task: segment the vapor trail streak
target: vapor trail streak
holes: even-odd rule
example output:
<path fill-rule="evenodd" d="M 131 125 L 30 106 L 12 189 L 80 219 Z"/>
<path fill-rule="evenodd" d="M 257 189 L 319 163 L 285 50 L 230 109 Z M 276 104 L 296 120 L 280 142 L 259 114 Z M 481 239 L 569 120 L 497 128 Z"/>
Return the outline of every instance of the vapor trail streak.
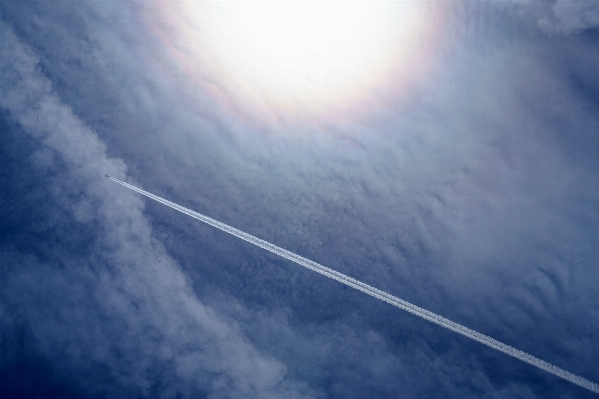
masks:
<path fill-rule="evenodd" d="M 580 376 L 576 375 L 506 344 L 419 307 L 364 283 L 279 247 L 235 228 L 140 189 L 110 176 L 105 176 L 111 180 L 154 200 L 242 239 L 321 274 L 413 314 L 443 327 L 472 339 L 520 360 L 530 364 L 595 393 L 599 394 L 599 385 Z"/>

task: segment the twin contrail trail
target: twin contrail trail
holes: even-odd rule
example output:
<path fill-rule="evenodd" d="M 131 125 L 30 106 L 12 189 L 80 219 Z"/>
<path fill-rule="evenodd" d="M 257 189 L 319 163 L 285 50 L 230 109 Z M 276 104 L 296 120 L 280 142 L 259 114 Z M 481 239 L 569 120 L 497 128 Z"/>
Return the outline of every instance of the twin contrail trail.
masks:
<path fill-rule="evenodd" d="M 599 394 L 599 385 L 580 376 L 574 374 L 508 345 L 412 304 L 378 289 L 291 252 L 230 226 L 140 189 L 110 176 L 105 176 L 111 180 L 154 200 L 233 235 L 321 274 L 413 314 L 424 319 L 474 340 L 548 372 L 588 390 Z"/>

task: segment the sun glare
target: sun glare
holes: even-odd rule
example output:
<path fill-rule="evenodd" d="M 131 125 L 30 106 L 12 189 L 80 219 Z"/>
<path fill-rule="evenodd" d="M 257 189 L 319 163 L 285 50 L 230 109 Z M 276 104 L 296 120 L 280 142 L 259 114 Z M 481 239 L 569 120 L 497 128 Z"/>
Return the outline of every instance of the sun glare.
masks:
<path fill-rule="evenodd" d="M 306 106 L 313 107 L 325 107 L 341 101 L 347 101 L 380 84 L 415 44 L 413 38 L 421 27 L 423 16 L 421 2 L 398 1 L 296 1 L 269 1 L 265 2 L 247 1 L 227 1 L 209 2 L 182 0 L 178 14 L 185 22 L 184 34 L 186 38 L 184 48 L 187 57 L 193 58 L 204 67 L 210 63 L 228 84 L 243 92 L 242 97 L 257 99 L 285 108 Z"/>

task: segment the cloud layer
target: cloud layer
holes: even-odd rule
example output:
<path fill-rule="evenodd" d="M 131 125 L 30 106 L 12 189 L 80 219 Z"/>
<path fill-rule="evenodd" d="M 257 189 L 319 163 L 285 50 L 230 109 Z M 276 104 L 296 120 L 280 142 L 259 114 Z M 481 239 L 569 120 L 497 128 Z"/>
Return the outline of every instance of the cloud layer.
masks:
<path fill-rule="evenodd" d="M 478 2 L 453 8 L 439 18 L 440 45 L 427 65 L 427 74 L 405 93 L 391 85 L 386 93 L 375 93 L 361 112 L 305 121 L 278 116 L 258 125 L 223 101 L 224 90 L 205 76 L 211 91 L 199 88 L 162 46 L 149 21 L 147 6 L 134 2 L 64 2 L 57 5 L 28 1 L 0 5 L 0 50 L 1 205 L 0 218 L 0 389 L 15 396 L 66 397 L 395 397 L 586 397 L 579 389 L 327 280 L 122 190 L 103 179 L 107 173 L 234 226 L 584 376 L 597 382 L 599 309 L 596 304 L 599 251 L 598 102 L 595 2 Z M 27 384 L 27 375 L 36 375 L 38 389 Z"/>
<path fill-rule="evenodd" d="M 106 155 L 106 147 L 91 129 L 75 116 L 52 89 L 52 83 L 42 76 L 36 56 L 3 23 L 0 27 L 2 50 L 2 108 L 6 110 L 8 123 L 18 124 L 19 130 L 9 133 L 25 135 L 34 149 L 27 157 L 35 174 L 46 175 L 46 180 L 37 186 L 26 188 L 23 198 L 13 191 L 4 198 L 5 206 L 29 215 L 19 215 L 26 219 L 42 217 L 40 231 L 31 222 L 20 228 L 20 234 L 53 235 L 54 245 L 30 243 L 26 254 L 19 250 L 20 243 L 2 247 L 2 302 L 5 309 L 3 320 L 4 328 L 10 331 L 10 325 L 21 324 L 30 338 L 31 350 L 46 359 L 59 374 L 71 375 L 87 393 L 112 396 L 131 395 L 193 395 L 200 393 L 210 397 L 299 397 L 295 390 L 284 386 L 284 366 L 259 354 L 243 337 L 230 321 L 221 318 L 197 299 L 187 279 L 161 244 L 151 236 L 151 226 L 142 214 L 143 206 L 139 198 L 110 190 L 102 177 L 104 172 L 125 177 L 124 162 Z M 16 171 L 6 178 L 25 178 Z"/>
<path fill-rule="evenodd" d="M 583 30 L 596 28 L 599 24 L 599 1 L 595 0 L 583 0 L 579 1 L 563 0 L 489 0 L 493 3 L 512 6 L 520 13 L 536 21 L 539 27 L 547 32 L 565 34 L 575 33 Z"/>

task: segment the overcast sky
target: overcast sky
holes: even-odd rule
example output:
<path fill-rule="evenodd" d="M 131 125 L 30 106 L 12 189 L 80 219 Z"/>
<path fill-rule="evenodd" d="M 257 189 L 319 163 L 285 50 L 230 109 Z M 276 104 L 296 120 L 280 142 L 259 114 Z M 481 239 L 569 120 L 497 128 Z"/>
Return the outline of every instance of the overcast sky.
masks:
<path fill-rule="evenodd" d="M 304 80 L 297 63 L 276 64 L 248 83 L 238 61 L 229 64 L 234 39 L 219 30 L 242 24 L 202 3 L 190 12 L 184 1 L 58 0 L 0 1 L 0 397 L 14 398 L 593 398 L 597 395 L 303 268 L 141 196 L 104 178 L 107 173 L 332 268 L 595 382 L 599 379 L 599 0 L 511 0 L 419 2 L 407 11 L 387 14 L 367 30 L 368 11 L 362 11 L 353 30 L 335 39 L 366 50 L 359 66 L 376 70 L 342 82 L 341 68 L 319 81 Z M 321 35 L 337 23 L 333 14 L 307 12 L 302 23 L 308 38 L 312 15 Z M 383 25 L 401 37 L 377 53 Z M 264 57 L 284 50 L 266 48 Z M 229 2 L 235 11 L 249 6 Z"/>

